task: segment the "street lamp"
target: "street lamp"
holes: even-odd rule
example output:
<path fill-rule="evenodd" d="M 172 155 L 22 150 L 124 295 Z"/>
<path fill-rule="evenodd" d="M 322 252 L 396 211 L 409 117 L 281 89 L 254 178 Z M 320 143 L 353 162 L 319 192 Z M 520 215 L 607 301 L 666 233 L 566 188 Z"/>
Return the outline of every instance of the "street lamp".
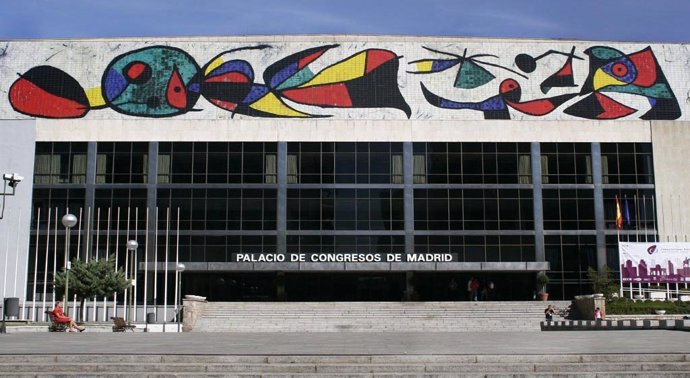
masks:
<path fill-rule="evenodd" d="M 133 302 L 134 288 L 136 284 L 135 271 L 136 262 L 135 261 L 136 251 L 138 247 L 138 242 L 135 240 L 129 240 L 126 245 L 127 251 L 131 252 L 130 267 L 127 267 L 131 273 L 130 277 L 131 281 L 130 290 L 128 312 L 128 323 L 131 324 L 132 316 L 132 307 L 134 304 Z"/>
<path fill-rule="evenodd" d="M 64 262 L 66 279 L 65 282 L 65 291 L 64 296 L 65 306 L 64 311 L 67 315 L 69 307 L 69 272 L 71 268 L 71 262 L 69 258 L 70 250 L 70 232 L 71 228 L 77 224 L 77 218 L 74 214 L 68 213 L 62 217 L 61 223 L 65 228 L 66 232 L 65 245 L 65 255 Z"/>
<path fill-rule="evenodd" d="M 180 331 L 180 307 L 182 306 L 181 297 L 182 299 L 181 284 L 181 274 L 185 269 L 186 268 L 184 264 L 180 263 L 178 263 L 176 267 L 177 272 L 178 298 L 178 305 L 176 318 L 177 322 L 177 328 L 178 334 Z"/>

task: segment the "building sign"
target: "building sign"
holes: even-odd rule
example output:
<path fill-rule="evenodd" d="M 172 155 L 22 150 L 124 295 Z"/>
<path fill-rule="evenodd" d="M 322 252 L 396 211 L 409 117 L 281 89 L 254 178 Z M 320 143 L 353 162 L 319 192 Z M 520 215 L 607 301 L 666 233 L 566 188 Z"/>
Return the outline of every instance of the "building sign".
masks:
<path fill-rule="evenodd" d="M 629 243 L 619 242 L 619 256 L 621 263 L 621 275 L 622 283 L 681 283 L 690 282 L 690 243 Z"/>
<path fill-rule="evenodd" d="M 233 262 L 296 262 L 339 263 L 387 262 L 457 262 L 457 255 L 446 253 L 424 253 L 414 254 L 392 253 L 293 253 L 285 254 L 263 253 L 239 253 L 234 256 Z"/>

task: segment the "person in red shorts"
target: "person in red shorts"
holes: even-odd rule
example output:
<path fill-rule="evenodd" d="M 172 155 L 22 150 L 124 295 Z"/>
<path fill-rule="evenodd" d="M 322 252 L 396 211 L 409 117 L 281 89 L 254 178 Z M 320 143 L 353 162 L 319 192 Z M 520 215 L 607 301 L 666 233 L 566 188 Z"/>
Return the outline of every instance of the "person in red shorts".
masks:
<path fill-rule="evenodd" d="M 61 323 L 68 324 L 69 329 L 72 333 L 77 331 L 81 332 L 85 330 L 85 327 L 79 327 L 73 319 L 68 316 L 64 314 L 61 301 L 57 301 L 53 310 L 52 311 L 56 322 Z"/>

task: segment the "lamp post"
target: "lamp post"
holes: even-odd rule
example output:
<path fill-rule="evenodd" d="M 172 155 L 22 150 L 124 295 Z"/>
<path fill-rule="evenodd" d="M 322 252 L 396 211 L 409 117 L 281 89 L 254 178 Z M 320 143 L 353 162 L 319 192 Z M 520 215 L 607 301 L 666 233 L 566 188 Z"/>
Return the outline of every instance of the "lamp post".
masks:
<path fill-rule="evenodd" d="M 62 217 L 61 223 L 65 228 L 66 232 L 65 245 L 65 257 L 64 262 L 66 279 L 65 282 L 65 289 L 64 298 L 65 304 L 64 311 L 67 315 L 69 307 L 69 274 L 71 267 L 71 262 L 69 258 L 70 250 L 70 232 L 71 228 L 77 224 L 77 219 L 75 215 L 68 213 Z"/>
<path fill-rule="evenodd" d="M 178 334 L 180 331 L 180 307 L 182 306 L 181 297 L 182 299 L 181 284 L 181 274 L 185 269 L 186 268 L 184 264 L 180 263 L 178 263 L 176 267 L 177 273 L 177 279 L 178 305 L 176 318 L 177 322 L 177 328 Z"/>
<path fill-rule="evenodd" d="M 131 253 L 130 263 L 130 267 L 127 267 L 131 273 L 129 277 L 130 277 L 131 281 L 130 290 L 128 312 L 128 323 L 131 324 L 132 316 L 132 308 L 134 304 L 133 302 L 134 288 L 136 284 L 136 279 L 135 275 L 136 273 L 135 269 L 136 263 L 135 261 L 136 251 L 138 247 L 138 242 L 135 240 L 129 240 L 126 245 L 127 247 L 127 251 Z"/>

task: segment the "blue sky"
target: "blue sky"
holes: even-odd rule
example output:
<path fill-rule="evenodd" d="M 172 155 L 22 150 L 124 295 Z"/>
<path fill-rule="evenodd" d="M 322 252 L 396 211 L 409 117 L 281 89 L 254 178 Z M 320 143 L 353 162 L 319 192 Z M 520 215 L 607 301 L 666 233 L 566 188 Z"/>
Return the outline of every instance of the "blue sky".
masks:
<path fill-rule="evenodd" d="M 687 18 L 690 13 L 690 1 L 682 0 L 476 0 L 472 1 L 460 0 L 259 0 L 247 1 L 219 0 L 7 0 L 2 2 L 3 19 L 0 23 L 0 39 L 125 37 L 132 36 L 203 36 L 281 34 L 363 34 L 502 37 L 665 42 L 690 42 L 690 31 Z"/>

